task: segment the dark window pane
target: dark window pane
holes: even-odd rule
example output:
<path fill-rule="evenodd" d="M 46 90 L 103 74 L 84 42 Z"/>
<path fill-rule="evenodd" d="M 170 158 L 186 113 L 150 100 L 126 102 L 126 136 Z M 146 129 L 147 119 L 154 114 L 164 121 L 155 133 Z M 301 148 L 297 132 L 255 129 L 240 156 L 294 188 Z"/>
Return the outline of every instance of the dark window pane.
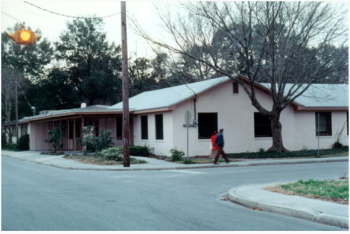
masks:
<path fill-rule="evenodd" d="M 218 127 L 217 117 L 217 113 L 198 113 L 198 138 L 201 139 L 210 139 L 213 134 L 214 131 L 217 131 Z"/>
<path fill-rule="evenodd" d="M 157 115 L 155 115 L 156 127 L 156 140 L 163 140 L 163 115 L 161 114 Z"/>
<path fill-rule="evenodd" d="M 233 83 L 233 92 L 234 94 L 238 94 L 239 92 L 239 84 L 234 82 Z"/>
<path fill-rule="evenodd" d="M 117 117 L 116 120 L 117 129 L 116 130 L 117 134 L 117 138 L 122 138 L 122 124 L 123 126 L 122 121 L 122 117 Z"/>
<path fill-rule="evenodd" d="M 324 136 L 327 135 L 332 135 L 331 118 L 331 112 L 316 112 L 315 114 L 316 122 L 316 136 L 318 136 L 318 131 L 319 129 L 319 134 Z M 319 117 L 318 115 L 319 113 Z"/>
<path fill-rule="evenodd" d="M 264 116 L 259 113 L 254 113 L 254 123 L 255 133 L 255 137 L 272 137 L 271 129 L 271 125 L 270 120 L 268 117 Z"/>
<path fill-rule="evenodd" d="M 147 140 L 148 138 L 148 116 L 141 116 L 141 139 Z"/>

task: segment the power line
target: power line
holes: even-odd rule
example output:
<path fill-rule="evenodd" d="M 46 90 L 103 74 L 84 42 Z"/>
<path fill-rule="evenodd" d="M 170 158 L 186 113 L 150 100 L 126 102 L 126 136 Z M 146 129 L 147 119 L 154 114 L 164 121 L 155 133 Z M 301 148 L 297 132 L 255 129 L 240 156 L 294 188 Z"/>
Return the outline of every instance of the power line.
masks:
<path fill-rule="evenodd" d="M 21 21 L 5 13 L 1 11 L 1 13 L 2 13 L 12 18 L 13 19 L 15 19 L 17 21 L 21 22 Z"/>
<path fill-rule="evenodd" d="M 50 11 L 51 10 L 44 9 L 40 7 L 30 3 L 26 1 L 23 1 L 26 3 L 40 9 L 44 11 L 46 11 L 50 13 L 66 17 L 76 18 L 83 19 L 100 19 L 114 16 L 119 14 L 121 13 L 118 13 L 106 16 L 100 17 L 79 17 L 66 15 Z"/>

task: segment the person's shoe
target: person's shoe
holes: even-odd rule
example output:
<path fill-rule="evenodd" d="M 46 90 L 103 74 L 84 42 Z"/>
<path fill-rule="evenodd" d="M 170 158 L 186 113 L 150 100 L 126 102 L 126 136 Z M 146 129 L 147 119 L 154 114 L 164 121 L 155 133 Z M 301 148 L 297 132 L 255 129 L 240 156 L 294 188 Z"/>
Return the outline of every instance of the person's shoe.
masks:
<path fill-rule="evenodd" d="M 218 163 L 214 163 L 212 164 L 219 165 L 219 163 Z"/>
<path fill-rule="evenodd" d="M 232 161 L 230 160 L 229 159 L 226 163 L 228 164 L 228 163 Z"/>

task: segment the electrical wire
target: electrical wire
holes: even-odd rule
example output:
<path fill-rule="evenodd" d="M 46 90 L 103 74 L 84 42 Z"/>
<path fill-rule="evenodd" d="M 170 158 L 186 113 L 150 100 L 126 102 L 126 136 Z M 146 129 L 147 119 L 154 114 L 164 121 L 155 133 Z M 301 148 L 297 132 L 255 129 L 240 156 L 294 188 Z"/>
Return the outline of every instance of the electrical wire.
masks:
<path fill-rule="evenodd" d="M 21 22 L 21 21 L 5 13 L 1 11 L 1 13 L 2 13 L 8 16 L 8 17 L 12 17 L 10 18 L 17 20 L 15 21 Z"/>
<path fill-rule="evenodd" d="M 110 17 L 117 15 L 121 14 L 119 13 L 121 12 L 114 14 L 110 15 L 101 17 L 79 17 L 66 15 L 50 11 L 51 10 L 44 9 L 40 7 L 30 3 L 26 1 L 24 1 L 24 2 L 37 8 L 50 13 L 66 17 L 74 18 L 85 19 L 100 19 Z"/>
<path fill-rule="evenodd" d="M 35 24 L 31 24 L 29 25 L 33 25 L 49 29 L 53 31 L 60 30 L 64 30 L 62 29 L 52 27 L 48 27 L 40 25 Z M 23 21 L 21 21 L 5 13 L 1 11 L 1 13 L 2 13 L 16 20 L 20 23 L 21 23 L 22 25 Z"/>

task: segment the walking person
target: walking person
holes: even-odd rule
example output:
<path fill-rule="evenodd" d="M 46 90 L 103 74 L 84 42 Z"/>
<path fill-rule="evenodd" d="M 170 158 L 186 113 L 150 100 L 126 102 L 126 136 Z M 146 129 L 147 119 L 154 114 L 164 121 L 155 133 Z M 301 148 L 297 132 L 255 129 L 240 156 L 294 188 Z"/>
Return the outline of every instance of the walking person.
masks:
<path fill-rule="evenodd" d="M 224 140 L 223 135 L 224 129 L 220 129 L 220 131 L 216 136 L 215 144 L 217 145 L 218 149 L 216 156 L 214 160 L 214 164 L 220 164 L 216 162 L 218 161 L 219 158 L 221 154 L 224 159 L 225 159 L 226 163 L 232 162 L 227 158 L 227 157 L 223 149 L 224 145 Z"/>
<path fill-rule="evenodd" d="M 210 155 L 209 158 L 213 160 L 215 159 L 218 148 L 216 144 L 215 143 L 216 138 L 217 134 L 217 133 L 215 130 L 214 133 L 211 138 L 211 150 L 212 150 Z"/>

